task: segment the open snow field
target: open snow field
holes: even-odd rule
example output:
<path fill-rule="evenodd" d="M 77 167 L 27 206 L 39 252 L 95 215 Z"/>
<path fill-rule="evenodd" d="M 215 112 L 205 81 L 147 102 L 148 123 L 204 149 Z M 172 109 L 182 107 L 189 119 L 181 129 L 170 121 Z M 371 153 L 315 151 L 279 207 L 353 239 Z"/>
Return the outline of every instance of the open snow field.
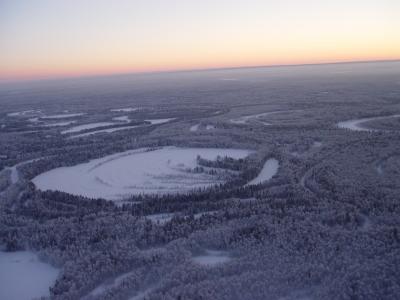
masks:
<path fill-rule="evenodd" d="M 118 200 L 130 195 L 145 194 L 184 193 L 191 190 L 210 186 L 223 182 L 218 176 L 191 172 L 197 165 L 197 155 L 209 160 L 215 160 L 218 156 L 227 156 L 237 159 L 246 157 L 252 151 L 235 149 L 195 148 L 164 147 L 156 150 L 146 151 L 146 149 L 139 149 L 111 155 L 85 163 L 70 167 L 57 168 L 39 175 L 33 179 L 34 184 L 41 190 L 58 190 L 77 195 L 81 195 L 92 198 L 103 198 L 113 200 Z"/>
<path fill-rule="evenodd" d="M 16 252 L 0 252 L 0 299 L 9 300 L 30 300 L 36 298 L 50 296 L 49 287 L 53 285 L 59 273 L 59 270 L 45 263 L 41 262 L 33 252 L 25 251 L 18 251 Z"/>
<path fill-rule="evenodd" d="M 261 171 L 257 177 L 250 181 L 247 185 L 254 185 L 261 184 L 271 179 L 278 172 L 279 166 L 279 161 L 273 158 L 271 158 L 266 161 Z"/>

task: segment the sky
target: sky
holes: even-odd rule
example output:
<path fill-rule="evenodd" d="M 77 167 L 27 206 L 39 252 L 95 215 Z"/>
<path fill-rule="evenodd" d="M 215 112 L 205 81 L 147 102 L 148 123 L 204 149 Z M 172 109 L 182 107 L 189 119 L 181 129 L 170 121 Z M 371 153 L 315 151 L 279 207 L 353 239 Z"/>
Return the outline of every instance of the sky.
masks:
<path fill-rule="evenodd" d="M 165 0 L 0 0 L 0 80 L 29 79 L 90 75 L 233 67 L 334 62 L 344 61 L 385 60 L 400 59 L 400 0 L 394 0 Z"/>

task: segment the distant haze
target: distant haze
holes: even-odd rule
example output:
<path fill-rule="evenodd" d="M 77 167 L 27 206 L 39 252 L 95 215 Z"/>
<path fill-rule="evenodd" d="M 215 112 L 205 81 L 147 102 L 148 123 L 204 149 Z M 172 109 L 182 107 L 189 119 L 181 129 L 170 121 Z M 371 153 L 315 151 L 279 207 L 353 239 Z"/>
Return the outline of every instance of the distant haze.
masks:
<path fill-rule="evenodd" d="M 154 0 L 141 1 L 137 0 L 85 0 L 79 1 L 57 0 L 1 0 L 0 5 L 0 80 L 21 79 L 157 71 L 206 68 L 347 61 L 400 59 L 400 0 L 340 0 L 332 1 L 310 0 Z"/>

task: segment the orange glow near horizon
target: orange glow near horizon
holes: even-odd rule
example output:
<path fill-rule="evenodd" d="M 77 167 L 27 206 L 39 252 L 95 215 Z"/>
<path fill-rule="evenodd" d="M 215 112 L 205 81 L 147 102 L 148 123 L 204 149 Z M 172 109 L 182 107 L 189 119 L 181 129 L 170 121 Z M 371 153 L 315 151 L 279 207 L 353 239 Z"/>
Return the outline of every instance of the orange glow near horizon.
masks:
<path fill-rule="evenodd" d="M 11 80 L 163 71 L 253 66 L 324 63 L 348 61 L 400 60 L 400 4 L 396 0 L 338 0 L 334 4 L 313 0 L 283 0 L 279 2 L 267 0 L 239 0 L 233 3 L 227 0 L 204 1 L 186 0 L 149 0 L 145 3 L 134 0 L 115 1 L 120 5 L 113 5 L 107 0 L 60 1 L 40 0 L 5 0 L 5 4 L 0 4 L 0 73 L 0 80 Z"/>

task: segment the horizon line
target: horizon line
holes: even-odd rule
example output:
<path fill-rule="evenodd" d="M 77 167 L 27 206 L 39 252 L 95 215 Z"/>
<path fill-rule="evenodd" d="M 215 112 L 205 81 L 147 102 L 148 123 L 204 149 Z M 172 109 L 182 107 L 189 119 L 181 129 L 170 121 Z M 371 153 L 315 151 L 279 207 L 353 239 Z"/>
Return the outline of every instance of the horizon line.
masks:
<path fill-rule="evenodd" d="M 203 72 L 215 71 L 249 69 L 266 68 L 291 67 L 314 66 L 330 65 L 349 64 L 378 63 L 400 62 L 400 58 L 396 58 L 394 59 L 386 59 L 364 60 L 354 60 L 348 61 L 344 60 L 328 62 L 312 63 L 298 63 L 262 65 L 246 65 L 242 66 L 220 67 L 198 68 L 151 71 L 141 71 L 106 73 L 74 75 L 56 75 L 52 77 L 51 75 L 40 78 L 22 79 L 0 79 L 0 84 L 5 84 L 9 83 L 13 84 L 20 83 L 28 83 L 52 81 L 72 80 L 87 79 L 92 79 L 110 77 L 114 77 L 136 75 L 152 75 L 159 74 Z"/>

